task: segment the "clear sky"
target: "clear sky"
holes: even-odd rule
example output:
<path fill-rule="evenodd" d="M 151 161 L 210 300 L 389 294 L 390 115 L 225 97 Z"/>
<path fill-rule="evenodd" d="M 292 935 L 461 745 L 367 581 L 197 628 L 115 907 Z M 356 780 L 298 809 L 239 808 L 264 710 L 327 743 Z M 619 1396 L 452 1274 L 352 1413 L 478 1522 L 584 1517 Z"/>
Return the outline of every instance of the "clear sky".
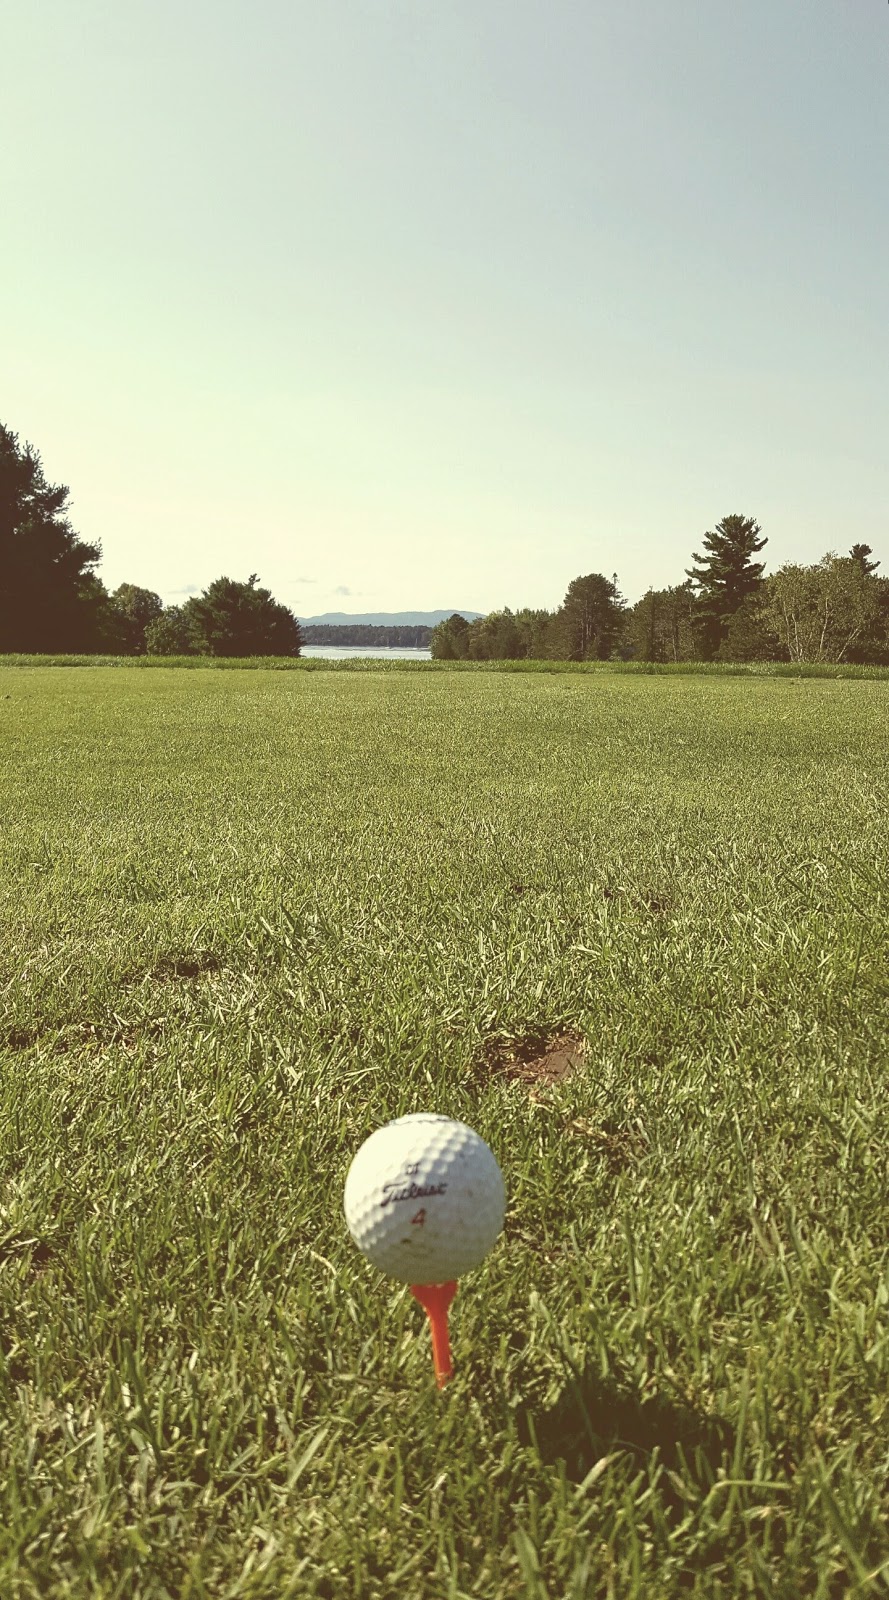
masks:
<path fill-rule="evenodd" d="M 755 514 L 768 538 L 768 568 L 865 540 L 889 569 L 889 4 L 872 0 L 19 0 L 0 16 L 0 420 L 40 448 L 49 479 L 70 484 L 76 531 L 103 544 L 103 580 L 143 583 L 171 601 L 221 575 L 259 578 L 298 613 L 558 604 L 572 576 L 616 571 L 626 596 L 680 580 L 703 531 L 729 512 Z"/>

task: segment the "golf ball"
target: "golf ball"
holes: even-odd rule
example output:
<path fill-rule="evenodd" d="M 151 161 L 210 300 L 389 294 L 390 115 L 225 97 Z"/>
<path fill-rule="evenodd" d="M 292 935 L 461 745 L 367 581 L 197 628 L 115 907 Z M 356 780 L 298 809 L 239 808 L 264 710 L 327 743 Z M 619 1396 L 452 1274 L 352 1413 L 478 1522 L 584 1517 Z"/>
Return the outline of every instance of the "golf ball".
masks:
<path fill-rule="evenodd" d="M 468 1125 L 441 1115 L 421 1113 L 400 1118 L 376 1130 L 357 1151 L 348 1173 L 345 1186 L 345 1215 L 352 1238 L 369 1261 L 385 1273 L 408 1284 L 422 1285 L 450 1281 L 481 1262 L 504 1225 L 505 1193 L 501 1170 L 488 1144 Z"/>

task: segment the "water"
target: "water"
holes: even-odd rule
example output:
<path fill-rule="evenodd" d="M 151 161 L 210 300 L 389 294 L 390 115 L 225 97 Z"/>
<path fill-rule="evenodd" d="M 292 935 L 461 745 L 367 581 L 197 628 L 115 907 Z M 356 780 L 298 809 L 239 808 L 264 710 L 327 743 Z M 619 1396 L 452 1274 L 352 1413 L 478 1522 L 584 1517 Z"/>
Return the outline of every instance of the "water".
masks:
<path fill-rule="evenodd" d="M 421 648 L 369 646 L 335 646 L 303 645 L 301 653 L 302 657 L 335 660 L 355 658 L 399 659 L 423 661 L 431 659 L 431 650 Z"/>

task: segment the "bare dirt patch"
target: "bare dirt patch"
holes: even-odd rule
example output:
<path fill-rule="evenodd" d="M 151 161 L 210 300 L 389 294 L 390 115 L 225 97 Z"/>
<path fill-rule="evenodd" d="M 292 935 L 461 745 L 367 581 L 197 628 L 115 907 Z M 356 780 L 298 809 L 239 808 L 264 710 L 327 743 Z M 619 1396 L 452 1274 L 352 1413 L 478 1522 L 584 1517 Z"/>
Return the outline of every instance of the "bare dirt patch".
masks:
<path fill-rule="evenodd" d="M 532 1094 L 562 1084 L 582 1065 L 586 1041 L 574 1031 L 564 1031 L 554 1035 L 536 1034 L 505 1041 L 493 1041 L 486 1054 L 485 1064 L 489 1072 L 500 1073 L 511 1080 L 524 1083 Z"/>
<path fill-rule="evenodd" d="M 36 1271 L 45 1266 L 53 1259 L 54 1253 L 52 1246 L 45 1238 L 29 1235 L 13 1230 L 0 1237 L 0 1265 L 17 1257 L 28 1257 L 31 1269 Z"/>
<path fill-rule="evenodd" d="M 224 965 L 218 956 L 209 951 L 197 950 L 184 955 L 168 955 L 160 958 L 148 974 L 149 978 L 157 982 L 194 979 L 208 973 L 218 972 Z"/>
<path fill-rule="evenodd" d="M 11 1027 L 6 1032 L 3 1039 L 4 1046 L 11 1052 L 19 1052 L 27 1050 L 37 1043 L 41 1035 L 39 1029 Z"/>

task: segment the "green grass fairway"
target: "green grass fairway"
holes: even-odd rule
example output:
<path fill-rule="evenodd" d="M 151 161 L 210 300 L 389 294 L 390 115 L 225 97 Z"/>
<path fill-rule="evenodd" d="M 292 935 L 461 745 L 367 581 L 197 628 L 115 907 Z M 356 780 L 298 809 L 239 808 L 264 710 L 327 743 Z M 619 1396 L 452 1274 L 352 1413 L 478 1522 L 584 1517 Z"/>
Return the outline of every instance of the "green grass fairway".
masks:
<path fill-rule="evenodd" d="M 667 676 L 0 668 L 0 1597 L 4 1600 L 327 1597 L 331 1600 L 569 1600 L 754 1595 L 787 1600 L 889 1595 L 889 1216 L 886 1199 L 889 1074 L 889 686 L 882 682 Z M 345 1234 L 341 1190 L 352 1153 L 379 1122 L 428 1107 L 468 1120 L 496 1149 L 510 1193 L 506 1232 L 482 1269 L 464 1280 L 453 1311 L 454 1384 L 437 1393 L 422 1314 L 407 1292 L 367 1267 Z M 582 1068 L 554 1087 L 528 1084 L 507 1067 L 568 1029 L 587 1042 Z"/>

